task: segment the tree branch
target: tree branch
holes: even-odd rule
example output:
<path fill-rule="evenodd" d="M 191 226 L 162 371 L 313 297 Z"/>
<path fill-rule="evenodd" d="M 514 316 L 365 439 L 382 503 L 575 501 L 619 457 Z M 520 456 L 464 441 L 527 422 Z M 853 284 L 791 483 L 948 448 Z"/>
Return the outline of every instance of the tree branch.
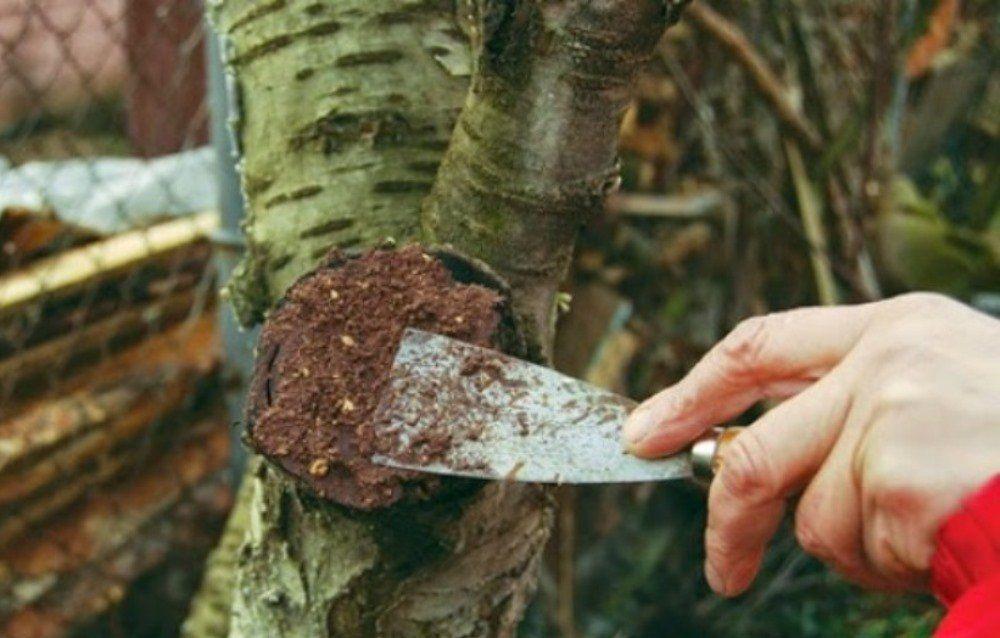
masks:
<path fill-rule="evenodd" d="M 813 124 L 787 99 L 788 91 L 770 68 L 768 64 L 739 27 L 709 7 L 700 0 L 694 0 L 686 12 L 686 18 L 696 27 L 710 36 L 723 46 L 746 71 L 763 97 L 772 107 L 781 121 L 793 133 L 800 144 L 811 152 L 821 152 L 823 143 L 822 137 Z"/>
<path fill-rule="evenodd" d="M 554 295 L 567 270 L 578 228 L 601 207 L 604 197 L 619 186 L 617 161 L 618 126 L 628 103 L 634 72 L 651 52 L 667 24 L 675 20 L 683 3 L 652 0 L 618 0 L 604 3 L 506 2 L 483 0 L 479 4 L 482 40 L 472 85 L 433 190 L 424 207 L 423 226 L 430 241 L 447 243 L 492 265 L 513 288 L 515 309 L 524 323 L 534 358 L 548 358 L 554 326 Z"/>

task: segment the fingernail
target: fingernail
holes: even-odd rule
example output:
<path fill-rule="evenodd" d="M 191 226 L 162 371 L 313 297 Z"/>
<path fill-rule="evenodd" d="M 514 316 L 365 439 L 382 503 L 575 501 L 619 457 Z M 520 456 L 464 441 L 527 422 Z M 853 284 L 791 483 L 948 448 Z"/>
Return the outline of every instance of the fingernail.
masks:
<path fill-rule="evenodd" d="M 650 434 L 656 425 L 656 420 L 655 415 L 647 404 L 642 404 L 631 413 L 623 427 L 623 440 L 626 448 L 631 448 L 638 444 Z"/>

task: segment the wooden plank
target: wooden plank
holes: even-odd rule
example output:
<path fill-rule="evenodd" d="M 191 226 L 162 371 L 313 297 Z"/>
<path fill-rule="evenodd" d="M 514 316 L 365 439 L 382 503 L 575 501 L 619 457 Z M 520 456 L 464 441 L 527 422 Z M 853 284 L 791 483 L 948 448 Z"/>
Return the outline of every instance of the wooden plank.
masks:
<path fill-rule="evenodd" d="M 101 277 L 105 277 L 131 267 L 140 262 L 209 236 L 218 227 L 218 217 L 215 211 L 207 211 L 192 216 L 175 219 L 147 228 L 124 233 L 35 262 L 27 267 L 0 278 L 0 316 L 10 314 L 25 305 L 44 296 L 73 289 Z"/>
<path fill-rule="evenodd" d="M 211 246 L 207 241 L 201 240 L 139 263 L 117 275 L 95 280 L 63 293 L 47 295 L 33 302 L 22 305 L 18 311 L 0 318 L 0 359 L 14 355 L 47 340 L 63 335 L 133 306 L 151 302 L 177 292 L 204 284 L 215 275 L 211 265 Z"/>

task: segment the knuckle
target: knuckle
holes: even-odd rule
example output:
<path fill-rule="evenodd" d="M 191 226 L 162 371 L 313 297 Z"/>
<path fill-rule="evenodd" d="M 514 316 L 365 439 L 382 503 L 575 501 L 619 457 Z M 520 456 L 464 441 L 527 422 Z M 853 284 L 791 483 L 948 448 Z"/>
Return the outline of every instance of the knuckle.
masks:
<path fill-rule="evenodd" d="M 883 529 L 872 533 L 866 552 L 868 557 L 868 561 L 877 573 L 892 580 L 906 580 L 912 572 L 899 557 L 894 545 L 893 538 Z"/>
<path fill-rule="evenodd" d="M 903 348 L 907 352 L 912 346 L 923 343 L 928 334 L 934 331 L 935 323 L 939 321 L 942 313 L 949 312 L 962 307 L 959 303 L 942 294 L 927 292 L 914 292 L 899 296 L 885 302 L 874 324 L 873 336 L 883 347 L 882 354 L 891 354 Z"/>
<path fill-rule="evenodd" d="M 692 413 L 702 404 L 703 400 L 701 388 L 692 388 L 688 385 L 682 384 L 671 391 L 669 395 L 664 398 L 662 403 L 656 405 L 656 409 L 660 414 L 671 415 L 675 418 Z"/>
<path fill-rule="evenodd" d="M 796 515 L 794 531 L 797 542 L 806 553 L 814 557 L 822 559 L 830 557 L 831 553 L 825 540 L 823 535 L 818 531 L 815 525 L 815 520 L 809 516 Z"/>
<path fill-rule="evenodd" d="M 919 491 L 902 481 L 901 477 L 908 475 L 911 470 L 898 462 L 891 471 L 883 471 L 881 476 L 873 477 L 869 498 L 876 509 L 890 516 L 908 517 L 914 512 L 919 509 L 920 497 Z"/>
<path fill-rule="evenodd" d="M 912 402 L 926 393 L 928 381 L 932 380 L 933 362 L 940 356 L 939 348 L 932 335 L 919 319 L 907 319 L 891 330 L 878 334 L 871 335 L 863 350 L 865 372 L 868 383 L 866 392 L 878 401 L 889 400 L 894 406 Z"/>
<path fill-rule="evenodd" d="M 949 305 L 953 302 L 950 298 L 940 293 L 928 292 L 911 292 L 896 297 L 890 302 L 898 310 L 904 312 L 924 311 L 936 309 Z"/>
<path fill-rule="evenodd" d="M 763 500 L 773 495 L 775 481 L 765 448 L 756 432 L 752 429 L 747 429 L 739 434 L 732 442 L 727 445 L 722 453 L 722 468 L 719 473 L 718 478 L 726 491 L 737 499 L 751 501 Z"/>
<path fill-rule="evenodd" d="M 900 415 L 908 412 L 915 406 L 919 404 L 922 398 L 926 393 L 924 388 L 911 375 L 903 373 L 881 384 L 876 395 L 876 417 L 880 415 Z"/>
<path fill-rule="evenodd" d="M 885 516 L 899 520 L 908 519 L 920 511 L 923 491 L 920 487 L 918 478 L 921 469 L 910 456 L 892 448 L 880 446 L 868 452 L 863 471 L 862 483 L 864 492 L 863 497 L 872 509 L 874 515 Z"/>
<path fill-rule="evenodd" d="M 925 328 L 922 324 L 922 318 L 913 316 L 897 317 L 885 324 L 882 330 L 876 331 L 867 335 L 865 351 L 869 352 L 874 362 L 882 366 L 897 369 L 905 369 L 908 362 L 923 348 L 925 341 Z"/>
<path fill-rule="evenodd" d="M 863 485 L 865 493 L 865 499 L 875 505 L 879 504 L 886 493 L 892 489 L 903 469 L 902 464 L 897 454 L 874 445 L 866 451 L 861 469 L 863 473 Z"/>
<path fill-rule="evenodd" d="M 757 368 L 762 362 L 770 340 L 772 331 L 770 327 L 774 320 L 773 315 L 764 315 L 743 320 L 721 342 L 719 352 L 724 363 L 730 370 L 739 371 L 751 371 Z"/>

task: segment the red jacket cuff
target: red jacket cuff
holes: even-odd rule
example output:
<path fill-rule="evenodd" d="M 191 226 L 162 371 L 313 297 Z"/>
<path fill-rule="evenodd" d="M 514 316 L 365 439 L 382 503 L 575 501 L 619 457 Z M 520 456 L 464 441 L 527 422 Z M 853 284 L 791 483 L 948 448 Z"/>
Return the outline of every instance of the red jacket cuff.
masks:
<path fill-rule="evenodd" d="M 946 520 L 937 535 L 936 551 L 931 564 L 931 586 L 934 593 L 943 603 L 950 606 L 965 592 L 976 585 L 1000 574 L 1000 474 L 997 474 L 983 487 L 964 502 L 959 510 Z"/>
<path fill-rule="evenodd" d="M 1000 571 L 993 576 L 980 582 L 968 590 L 950 607 L 946 616 L 935 630 L 934 638 L 997 638 L 1000 633 Z"/>

